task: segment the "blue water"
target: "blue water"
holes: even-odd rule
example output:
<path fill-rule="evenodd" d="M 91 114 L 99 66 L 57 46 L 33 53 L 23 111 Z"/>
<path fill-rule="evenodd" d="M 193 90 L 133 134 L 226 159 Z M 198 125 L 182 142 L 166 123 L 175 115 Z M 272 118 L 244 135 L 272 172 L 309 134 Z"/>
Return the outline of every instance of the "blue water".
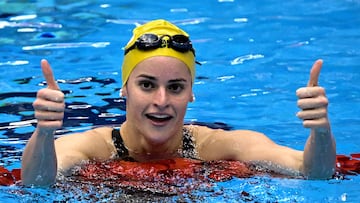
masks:
<path fill-rule="evenodd" d="M 197 60 L 204 64 L 197 67 L 197 76 L 194 87 L 196 102 L 190 104 L 185 120 L 211 123 L 220 122 L 234 129 L 251 129 L 265 133 L 276 142 L 298 149 L 302 149 L 309 132 L 295 116 L 297 109 L 295 92 L 297 88 L 306 85 L 312 63 L 321 57 L 324 61 L 319 83 L 326 89 L 330 103 L 329 110 L 333 133 L 336 137 L 338 154 L 349 154 L 360 151 L 359 127 L 360 95 L 360 0 L 310 1 L 306 0 L 280 1 L 271 0 L 253 1 L 221 0 L 191 1 L 118 1 L 114 0 L 102 1 L 0 1 L 0 164 L 8 169 L 19 168 L 22 150 L 35 125 L 31 104 L 38 89 L 43 88 L 44 82 L 38 62 L 44 57 L 50 61 L 61 88 L 66 94 L 67 109 L 64 129 L 58 130 L 58 135 L 71 131 L 81 131 L 104 124 L 115 125 L 123 120 L 125 113 L 118 98 L 118 91 L 121 85 L 120 68 L 123 55 L 122 47 L 126 44 L 135 25 L 157 18 L 165 18 L 180 26 L 190 34 L 196 49 Z M 266 177 L 262 176 L 248 179 L 234 179 L 216 184 L 213 191 L 195 191 L 191 194 L 174 197 L 143 196 L 119 191 L 107 197 L 140 200 L 165 201 L 246 202 L 357 202 L 360 196 L 360 176 L 346 176 L 344 180 L 314 181 Z M 71 193 L 57 189 L 32 189 L 13 186 L 0 188 L 0 201 L 29 202 L 33 201 L 48 202 L 55 200 L 86 201 L 95 195 L 82 193 L 73 188 Z M 106 201 L 105 192 L 97 188 L 98 201 Z"/>

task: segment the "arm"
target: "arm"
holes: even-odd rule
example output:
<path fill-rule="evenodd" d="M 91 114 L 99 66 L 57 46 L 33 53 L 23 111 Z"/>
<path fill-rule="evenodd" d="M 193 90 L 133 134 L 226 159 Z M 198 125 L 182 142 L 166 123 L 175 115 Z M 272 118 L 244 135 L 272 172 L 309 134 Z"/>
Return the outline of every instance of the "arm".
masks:
<path fill-rule="evenodd" d="M 299 98 L 298 105 L 302 110 L 296 115 L 303 120 L 303 126 L 311 129 L 310 135 L 305 145 L 302 170 L 305 176 L 311 179 L 315 178 L 318 179 L 330 178 L 335 173 L 336 155 L 336 147 L 335 140 L 331 132 L 327 109 L 328 101 L 325 95 L 325 92 L 323 88 L 318 86 L 318 79 L 322 65 L 322 60 L 318 60 L 314 64 L 310 73 L 310 78 L 307 87 L 298 89 L 296 94 Z"/>
<path fill-rule="evenodd" d="M 61 127 L 64 114 L 64 110 L 65 106 L 64 101 L 64 95 L 60 90 L 54 79 L 50 65 L 46 60 L 42 60 L 41 65 L 43 73 L 47 82 L 48 87 L 39 91 L 36 99 L 33 104 L 35 111 L 35 117 L 38 120 L 37 127 L 26 146 L 22 158 L 22 166 L 21 175 L 23 184 L 26 185 L 32 184 L 39 185 L 48 185 L 54 182 L 57 171 L 57 164 L 54 143 L 54 138 L 53 136 L 56 129 Z"/>
<path fill-rule="evenodd" d="M 42 60 L 41 64 L 43 73 L 47 82 L 48 87 L 39 91 L 36 99 L 33 104 L 35 111 L 35 116 L 38 120 L 37 127 L 26 146 L 22 158 L 22 171 L 21 169 L 22 183 L 25 185 L 49 185 L 55 182 L 57 172 L 65 173 L 74 166 L 85 160 L 94 159 L 105 160 L 110 158 L 117 152 L 113 144 L 111 134 L 112 128 L 101 128 L 90 130 L 86 132 L 68 135 L 59 138 L 54 141 L 54 134 L 55 130 L 62 127 L 65 106 L 64 101 L 64 95 L 60 90 L 54 79 L 50 65 L 46 60 Z"/>
<path fill-rule="evenodd" d="M 327 106 L 328 102 L 322 87 L 310 87 L 317 84 L 317 80 L 322 63 L 322 61 L 317 61 L 312 68 L 309 87 L 301 88 L 296 92 L 299 98 L 298 105 L 303 110 L 298 113 L 298 117 L 304 120 L 304 126 L 311 129 L 310 135 L 305 147 L 304 152 L 296 150 L 276 144 L 263 134 L 257 132 L 245 130 L 228 131 L 220 130 L 213 130 L 205 127 L 197 126 L 194 130 L 194 135 L 196 136 L 197 148 L 200 158 L 207 160 L 218 160 L 222 159 L 243 161 L 248 162 L 255 162 L 259 164 L 263 164 L 267 167 L 278 172 L 289 174 L 301 173 L 305 176 L 311 179 L 322 179 L 331 177 L 335 171 L 336 151 L 335 142 L 330 130 L 330 125 L 327 116 Z"/>

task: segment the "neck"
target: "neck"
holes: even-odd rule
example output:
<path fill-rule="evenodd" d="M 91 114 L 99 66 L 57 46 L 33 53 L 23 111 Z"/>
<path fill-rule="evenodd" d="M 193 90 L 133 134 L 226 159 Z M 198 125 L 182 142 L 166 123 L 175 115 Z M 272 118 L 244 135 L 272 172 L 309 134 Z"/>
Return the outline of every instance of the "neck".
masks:
<path fill-rule="evenodd" d="M 145 161 L 163 159 L 167 159 L 171 158 L 178 157 L 180 153 L 179 152 L 182 148 L 182 130 L 179 130 L 177 134 L 172 137 L 167 141 L 163 143 L 153 143 L 146 139 L 146 135 L 144 135 L 139 131 L 135 128 L 130 125 L 126 122 L 124 122 L 120 129 L 123 140 L 125 145 L 129 152 L 130 156 L 139 161 Z"/>
<path fill-rule="evenodd" d="M 136 160 L 142 162 L 157 160 L 170 159 L 180 157 L 180 153 L 179 150 L 181 150 L 180 148 L 176 149 L 173 151 L 161 152 L 163 153 L 155 152 L 156 153 L 148 152 L 144 153 L 144 152 L 133 151 L 132 149 L 128 148 L 127 148 L 129 152 L 129 155 Z"/>

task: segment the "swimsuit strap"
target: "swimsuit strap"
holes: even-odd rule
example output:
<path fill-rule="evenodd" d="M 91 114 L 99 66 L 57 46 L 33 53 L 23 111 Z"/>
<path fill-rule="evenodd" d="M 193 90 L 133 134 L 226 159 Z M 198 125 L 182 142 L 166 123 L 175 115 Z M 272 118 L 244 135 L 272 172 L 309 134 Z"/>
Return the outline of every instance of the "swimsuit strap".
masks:
<path fill-rule="evenodd" d="M 128 149 L 126 148 L 120 133 L 120 129 L 113 129 L 112 132 L 112 139 L 114 144 L 117 151 L 117 153 L 119 157 L 128 157 L 129 155 Z"/>
<path fill-rule="evenodd" d="M 182 157 L 185 158 L 195 159 L 199 159 L 198 156 L 195 146 L 195 143 L 193 137 L 192 132 L 189 128 L 185 127 L 183 127 L 183 144 L 181 152 L 180 152 Z"/>

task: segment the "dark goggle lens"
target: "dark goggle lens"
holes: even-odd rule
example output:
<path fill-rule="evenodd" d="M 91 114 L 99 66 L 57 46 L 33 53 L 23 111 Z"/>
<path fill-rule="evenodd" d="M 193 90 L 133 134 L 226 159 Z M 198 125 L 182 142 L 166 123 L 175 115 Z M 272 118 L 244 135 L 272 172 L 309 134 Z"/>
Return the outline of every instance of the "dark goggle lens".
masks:
<path fill-rule="evenodd" d="M 171 42 L 169 43 L 170 47 L 178 51 L 183 52 L 189 51 L 192 50 L 192 44 L 188 37 L 187 37 L 183 35 L 175 35 L 171 37 Z"/>
<path fill-rule="evenodd" d="M 160 38 L 156 35 L 152 34 L 145 34 L 141 36 L 140 36 L 136 42 L 135 43 L 138 48 L 138 49 L 142 50 L 146 50 L 158 48 L 160 47 L 162 42 Z"/>

